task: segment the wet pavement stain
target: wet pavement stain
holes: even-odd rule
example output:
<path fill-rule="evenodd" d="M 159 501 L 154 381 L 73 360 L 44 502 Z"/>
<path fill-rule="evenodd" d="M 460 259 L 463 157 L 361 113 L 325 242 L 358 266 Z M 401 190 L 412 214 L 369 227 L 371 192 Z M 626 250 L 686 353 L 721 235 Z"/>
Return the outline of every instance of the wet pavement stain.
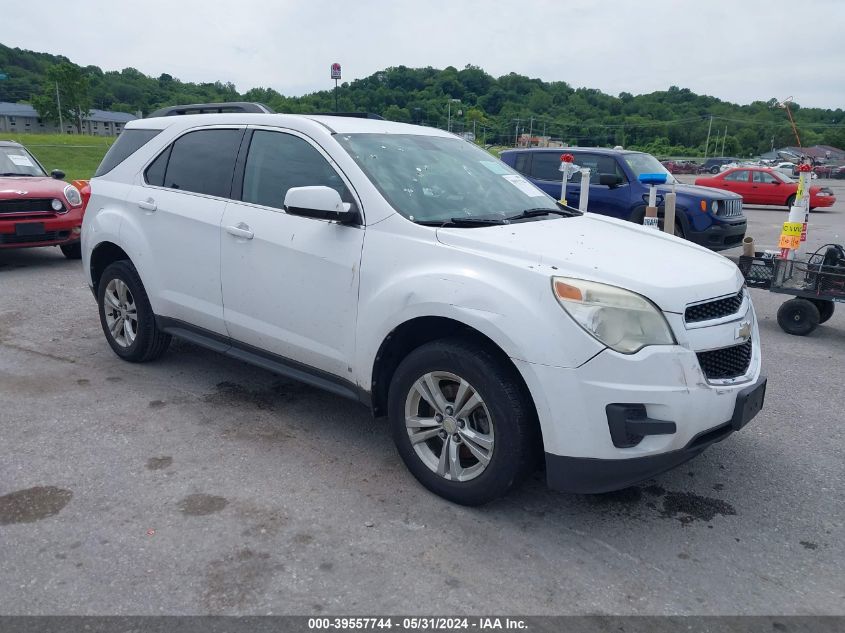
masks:
<path fill-rule="evenodd" d="M 181 500 L 178 505 L 183 514 L 191 516 L 203 516 L 212 514 L 223 510 L 228 504 L 228 500 L 223 497 L 204 494 L 192 494 Z"/>
<path fill-rule="evenodd" d="M 82 378 L 84 379 L 77 379 L 76 382 L 79 386 L 86 386 L 90 385 L 90 379 L 86 379 Z"/>
<path fill-rule="evenodd" d="M 274 382 L 271 386 L 253 390 L 237 383 L 226 381 L 217 384 L 214 392 L 203 396 L 202 400 L 209 404 L 236 406 L 246 404 L 250 404 L 262 410 L 272 410 L 277 406 L 291 403 L 297 401 L 301 396 L 313 393 L 314 389 L 296 381 L 287 381 L 283 380 Z"/>
<path fill-rule="evenodd" d="M 685 525 L 697 520 L 709 522 L 718 515 L 725 516 L 733 516 L 737 514 L 734 508 L 727 502 L 687 492 L 668 492 L 663 499 L 663 506 L 662 517 L 675 519 Z"/>
<path fill-rule="evenodd" d="M 799 542 L 805 549 L 810 550 L 815 550 L 818 548 L 818 544 L 815 543 L 810 541 L 801 541 Z"/>
<path fill-rule="evenodd" d="M 242 608 L 253 601 L 255 594 L 271 581 L 274 571 L 281 569 L 271 563 L 269 552 L 255 552 L 249 549 L 243 549 L 208 564 L 206 575 L 206 590 L 203 597 L 206 607 L 213 612 Z"/>
<path fill-rule="evenodd" d="M 73 496 L 72 491 L 52 486 L 38 486 L 32 488 L 16 491 L 0 497 L 0 525 L 35 522 L 56 515 L 66 506 Z"/>
<path fill-rule="evenodd" d="M 153 400 L 148 403 L 148 407 L 152 409 L 157 409 L 165 407 L 168 404 L 164 401 L 160 400 Z"/>
<path fill-rule="evenodd" d="M 159 470 L 164 469 L 172 465 L 173 461 L 173 458 L 169 456 L 164 456 L 160 457 L 153 457 L 149 458 L 146 464 L 146 468 L 149 470 Z"/>

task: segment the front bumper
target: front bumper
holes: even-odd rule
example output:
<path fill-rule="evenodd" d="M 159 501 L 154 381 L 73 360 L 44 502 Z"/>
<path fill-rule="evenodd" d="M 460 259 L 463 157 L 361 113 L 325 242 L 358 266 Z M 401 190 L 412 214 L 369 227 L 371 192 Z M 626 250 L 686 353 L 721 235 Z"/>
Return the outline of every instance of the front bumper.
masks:
<path fill-rule="evenodd" d="M 825 208 L 832 207 L 836 201 L 836 197 L 832 195 L 827 196 L 818 196 L 813 198 L 811 205 L 814 208 Z"/>
<path fill-rule="evenodd" d="M 37 216 L 22 218 L 7 218 L 0 219 L 0 249 L 54 246 L 74 243 L 80 240 L 83 214 L 80 210 L 73 210 L 63 215 Z M 27 230 L 19 229 L 19 225 L 29 225 L 33 228 Z"/>
<path fill-rule="evenodd" d="M 649 346 L 630 356 L 606 349 L 578 368 L 562 368 L 514 360 L 532 395 L 541 426 L 550 487 L 577 492 L 599 492 L 621 488 L 666 470 L 695 456 L 710 444 L 725 437 L 742 425 L 735 423 L 738 406 L 749 389 L 762 383 L 759 333 L 751 302 L 746 299 L 737 314 L 704 326 L 700 324 L 684 325 L 683 314 L 665 313 L 678 341 L 677 345 Z M 698 353 L 742 344 L 741 331 L 751 326 L 750 358 L 744 375 L 725 379 L 708 379 L 701 367 Z M 631 426 L 634 437 L 620 440 L 619 428 L 614 429 L 615 404 L 639 414 Z"/>
<path fill-rule="evenodd" d="M 699 231 L 694 228 L 685 234 L 686 239 L 714 251 L 718 251 L 736 247 L 741 244 L 746 232 L 747 226 L 747 220 L 743 219 L 731 222 L 726 221 L 713 224 L 707 228 Z"/>
<path fill-rule="evenodd" d="M 762 407 L 767 378 L 760 378 L 754 385 L 747 387 L 738 395 L 734 413 L 731 420 L 712 429 L 700 432 L 684 448 L 664 453 L 629 459 L 599 459 L 579 457 L 568 457 L 546 453 L 545 457 L 547 482 L 549 487 L 559 491 L 583 494 L 596 494 L 622 489 L 649 479 L 684 463 L 698 455 L 711 445 L 724 439 L 747 424 Z M 742 415 L 745 410 L 752 411 L 751 415 Z"/>

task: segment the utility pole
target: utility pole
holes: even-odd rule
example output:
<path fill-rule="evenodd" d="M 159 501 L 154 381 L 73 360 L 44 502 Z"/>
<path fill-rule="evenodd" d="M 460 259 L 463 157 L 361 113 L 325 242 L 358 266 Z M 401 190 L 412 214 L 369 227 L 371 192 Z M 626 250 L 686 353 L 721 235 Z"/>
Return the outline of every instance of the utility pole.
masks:
<path fill-rule="evenodd" d="M 447 103 L 447 108 L 448 112 L 447 117 L 447 131 L 451 133 L 451 103 L 454 102 L 460 103 L 460 99 L 450 98 Z"/>
<path fill-rule="evenodd" d="M 61 109 L 61 105 L 59 93 L 58 83 L 56 80 L 55 84 L 56 90 L 57 108 L 59 120 L 60 135 L 64 133 L 63 127 L 63 123 Z"/>
<path fill-rule="evenodd" d="M 533 117 L 530 118 L 529 135 L 529 147 L 531 144 L 531 138 L 533 135 Z"/>
<path fill-rule="evenodd" d="M 516 119 L 515 120 L 516 124 L 515 129 L 515 147 L 518 147 L 519 127 L 520 119 L 518 118 Z"/>
<path fill-rule="evenodd" d="M 709 142 L 711 131 L 713 119 L 713 115 L 710 115 L 710 121 L 708 126 L 707 141 L 706 139 L 705 149 L 705 153 L 704 157 L 705 161 L 706 161 L 708 154 L 709 146 Z"/>
<path fill-rule="evenodd" d="M 725 147 L 725 143 L 727 132 L 727 126 L 725 126 L 725 128 L 722 140 L 722 149 L 721 156 L 724 157 Z"/>

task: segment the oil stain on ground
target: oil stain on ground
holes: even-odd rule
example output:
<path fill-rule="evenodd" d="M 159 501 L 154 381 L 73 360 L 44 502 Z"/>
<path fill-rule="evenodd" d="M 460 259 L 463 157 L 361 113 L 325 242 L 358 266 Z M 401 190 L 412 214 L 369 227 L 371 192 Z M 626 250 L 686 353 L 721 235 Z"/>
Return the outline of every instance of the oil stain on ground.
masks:
<path fill-rule="evenodd" d="M 35 522 L 57 514 L 64 508 L 74 495 L 71 490 L 50 486 L 38 486 L 27 489 L 16 491 L 0 497 L 0 525 Z"/>
<path fill-rule="evenodd" d="M 696 520 L 705 521 L 710 521 L 718 515 L 723 516 L 733 516 L 737 514 L 732 505 L 724 501 L 687 492 L 667 492 L 663 500 L 663 517 L 676 519 L 683 524 L 689 524 Z"/>
<path fill-rule="evenodd" d="M 181 512 L 186 515 L 193 516 L 203 516 L 212 514 L 221 511 L 228 505 L 228 501 L 224 497 L 204 494 L 192 494 L 182 499 L 178 505 Z"/>
<path fill-rule="evenodd" d="M 173 458 L 169 456 L 164 456 L 160 457 L 153 457 L 149 458 L 146 464 L 146 468 L 149 470 L 159 470 L 164 469 L 172 465 L 173 461 Z"/>

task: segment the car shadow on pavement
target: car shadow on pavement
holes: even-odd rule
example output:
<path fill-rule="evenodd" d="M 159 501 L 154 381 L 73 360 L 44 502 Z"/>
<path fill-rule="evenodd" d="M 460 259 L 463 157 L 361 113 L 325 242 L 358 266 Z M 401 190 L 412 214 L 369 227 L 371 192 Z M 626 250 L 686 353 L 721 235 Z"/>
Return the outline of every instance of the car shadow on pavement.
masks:
<path fill-rule="evenodd" d="M 37 248 L 0 249 L 0 272 L 11 270 L 27 268 L 52 268 L 63 265 L 72 267 L 76 266 L 81 268 L 80 262 L 67 259 L 58 247 L 39 247 Z"/>

